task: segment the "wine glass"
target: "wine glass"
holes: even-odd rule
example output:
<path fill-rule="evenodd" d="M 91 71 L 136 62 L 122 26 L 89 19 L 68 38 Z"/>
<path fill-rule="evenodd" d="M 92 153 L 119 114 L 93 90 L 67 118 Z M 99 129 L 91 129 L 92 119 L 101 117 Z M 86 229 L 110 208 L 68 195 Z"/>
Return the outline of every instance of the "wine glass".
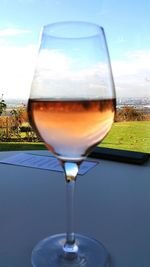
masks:
<path fill-rule="evenodd" d="M 114 119 L 115 109 L 115 90 L 106 40 L 103 28 L 91 23 L 73 21 L 75 22 L 60 22 L 44 26 L 42 32 L 40 42 L 40 46 L 28 104 L 28 113 L 31 124 L 41 137 L 49 151 L 53 153 L 59 160 L 64 170 L 67 190 L 67 229 L 66 234 L 59 234 L 51 236 L 39 242 L 33 250 L 32 255 L 32 265 L 35 267 L 62 267 L 69 266 L 100 267 L 109 266 L 109 256 L 106 250 L 102 244 L 94 239 L 85 236 L 80 234 L 75 234 L 73 228 L 73 210 L 74 190 L 76 178 L 81 163 L 95 146 L 104 138 L 111 128 Z"/>

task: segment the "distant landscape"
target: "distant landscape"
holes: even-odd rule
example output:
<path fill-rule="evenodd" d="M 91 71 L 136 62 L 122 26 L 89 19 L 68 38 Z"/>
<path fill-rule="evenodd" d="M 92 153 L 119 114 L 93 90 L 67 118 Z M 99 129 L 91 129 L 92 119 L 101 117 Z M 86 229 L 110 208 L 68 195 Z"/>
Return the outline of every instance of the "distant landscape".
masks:
<path fill-rule="evenodd" d="M 150 98 L 140 98 L 123 98 L 117 99 L 117 110 L 116 115 L 115 122 L 110 132 L 100 145 L 102 147 L 121 149 L 128 150 L 145 152 L 146 153 L 150 153 Z M 27 105 L 27 101 L 23 99 L 6 99 L 5 102 L 7 107 L 3 111 L 0 116 L 0 150 L 16 150 L 39 149 L 46 149 L 42 142 L 37 136 L 29 124 L 26 109 Z"/>

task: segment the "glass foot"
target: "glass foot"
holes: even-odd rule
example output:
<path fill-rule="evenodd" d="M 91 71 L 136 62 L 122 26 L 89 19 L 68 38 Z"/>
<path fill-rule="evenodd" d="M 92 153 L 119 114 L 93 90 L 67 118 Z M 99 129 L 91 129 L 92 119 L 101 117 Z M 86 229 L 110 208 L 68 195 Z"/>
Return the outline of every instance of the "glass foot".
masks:
<path fill-rule="evenodd" d="M 59 235 L 54 235 L 44 239 L 44 240 L 40 241 L 33 250 L 32 255 L 32 259 L 31 259 L 33 267 L 83 267 L 110 267 L 109 258 L 109 254 L 101 243 L 94 239 L 89 238 L 89 237 L 78 234 L 75 235 L 76 239 L 76 243 L 79 248 L 78 255 L 75 259 L 67 258 L 65 256 L 63 251 L 63 247 L 65 243 L 66 238 L 66 234 L 57 234 Z"/>

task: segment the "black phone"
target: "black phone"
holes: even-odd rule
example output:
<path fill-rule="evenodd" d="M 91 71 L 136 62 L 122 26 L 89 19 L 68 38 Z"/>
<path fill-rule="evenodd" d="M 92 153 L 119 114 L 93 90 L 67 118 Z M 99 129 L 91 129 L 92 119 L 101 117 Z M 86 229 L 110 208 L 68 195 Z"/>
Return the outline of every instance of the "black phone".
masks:
<path fill-rule="evenodd" d="M 143 164 L 150 159 L 150 154 L 149 153 L 145 153 L 132 151 L 122 150 L 107 148 L 96 147 L 89 156 L 93 158 L 101 159 L 105 159 L 109 160 L 122 162 L 134 164 Z"/>

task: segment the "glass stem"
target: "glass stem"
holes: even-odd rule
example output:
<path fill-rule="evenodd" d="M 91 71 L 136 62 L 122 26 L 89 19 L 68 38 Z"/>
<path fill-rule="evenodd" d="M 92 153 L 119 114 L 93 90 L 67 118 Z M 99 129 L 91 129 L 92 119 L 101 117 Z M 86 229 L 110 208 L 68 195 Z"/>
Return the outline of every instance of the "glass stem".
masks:
<path fill-rule="evenodd" d="M 66 194 L 67 218 L 67 226 L 66 237 L 66 241 L 63 248 L 64 256 L 69 259 L 74 259 L 77 257 L 78 253 L 78 247 L 75 241 L 75 236 L 73 227 L 74 221 L 74 194 L 75 188 L 76 178 L 78 171 L 78 167 L 77 163 L 68 162 L 64 162 L 63 165 L 65 171 L 66 189 Z"/>

